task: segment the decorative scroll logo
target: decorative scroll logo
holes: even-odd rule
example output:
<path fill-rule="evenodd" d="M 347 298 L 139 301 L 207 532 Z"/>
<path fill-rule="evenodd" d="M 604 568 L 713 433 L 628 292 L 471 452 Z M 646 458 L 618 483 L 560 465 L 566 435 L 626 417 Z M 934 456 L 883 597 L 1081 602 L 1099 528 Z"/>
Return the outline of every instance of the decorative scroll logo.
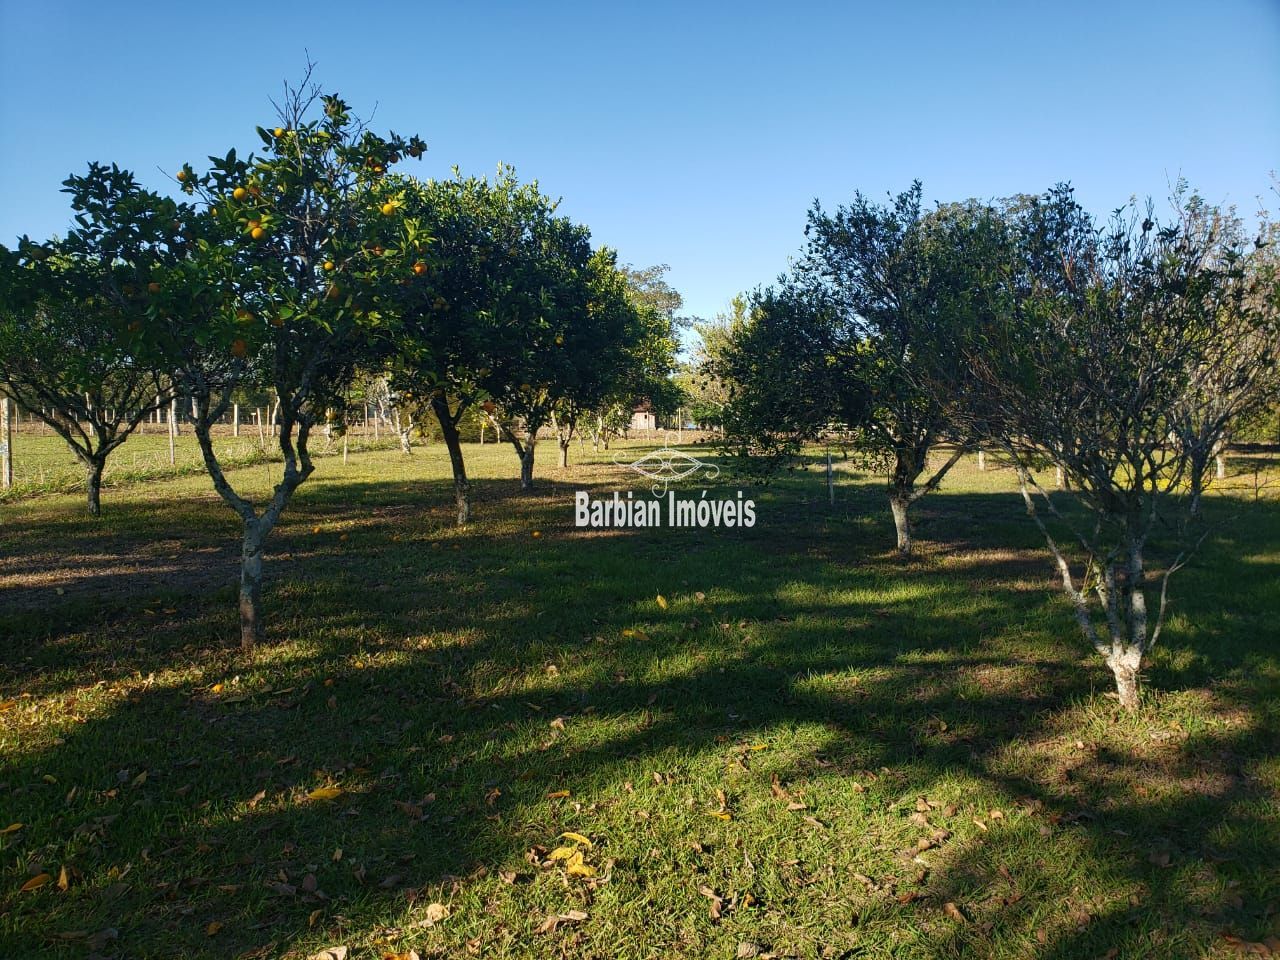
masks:
<path fill-rule="evenodd" d="M 720 475 L 720 469 L 717 465 L 702 461 L 684 452 L 669 446 L 670 435 L 666 434 L 662 448 L 652 451 L 635 461 L 622 460 L 615 456 L 614 463 L 639 474 L 652 481 L 651 491 L 655 497 L 660 497 L 666 492 L 669 485 L 700 473 L 708 480 L 714 480 Z"/>

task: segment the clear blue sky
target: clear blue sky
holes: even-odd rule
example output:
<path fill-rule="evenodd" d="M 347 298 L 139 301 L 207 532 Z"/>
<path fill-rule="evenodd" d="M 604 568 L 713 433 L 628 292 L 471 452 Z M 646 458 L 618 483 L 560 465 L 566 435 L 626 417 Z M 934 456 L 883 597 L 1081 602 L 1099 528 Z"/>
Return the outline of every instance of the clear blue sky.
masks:
<path fill-rule="evenodd" d="M 831 206 L 859 190 L 878 196 L 921 178 L 931 199 L 1001 196 L 1071 179 L 1087 206 L 1104 213 L 1136 193 L 1164 196 L 1170 179 L 1185 175 L 1207 198 L 1253 211 L 1280 163 L 1280 0 L 1043 3 L 695 3 L 311 3 L 77 2 L 0 0 L 0 243 L 64 231 L 70 218 L 59 181 L 91 160 L 117 161 L 160 189 L 183 161 L 254 145 L 252 126 L 271 121 L 268 97 L 298 75 L 308 49 L 322 81 L 365 115 L 376 106 L 375 126 L 420 134 L 431 144 L 421 174 L 442 176 L 452 165 L 487 174 L 502 160 L 565 201 L 562 208 L 636 265 L 666 262 L 691 314 L 713 315 L 734 293 L 773 279 L 800 244 L 805 211 L 816 196 Z"/>

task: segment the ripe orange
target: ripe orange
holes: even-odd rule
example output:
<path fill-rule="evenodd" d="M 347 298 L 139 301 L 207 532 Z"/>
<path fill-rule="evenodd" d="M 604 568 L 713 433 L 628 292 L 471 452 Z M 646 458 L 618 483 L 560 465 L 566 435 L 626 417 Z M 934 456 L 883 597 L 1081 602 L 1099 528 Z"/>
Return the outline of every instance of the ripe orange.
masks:
<path fill-rule="evenodd" d="M 185 170 L 179 170 L 176 175 L 176 179 L 180 182 L 184 182 L 187 180 L 188 176 Z"/>
<path fill-rule="evenodd" d="M 415 275 L 421 276 L 427 272 L 427 267 L 425 263 L 419 261 L 412 266 L 412 270 Z"/>
<path fill-rule="evenodd" d="M 246 341 L 240 338 L 236 338 L 232 343 L 231 348 L 231 354 L 237 358 L 242 358 L 246 356 L 247 352 L 247 345 Z"/>
<path fill-rule="evenodd" d="M 250 232 L 251 237 L 255 240 L 261 239 L 265 235 L 265 231 L 260 227 L 254 227 Z"/>
<path fill-rule="evenodd" d="M 248 192 L 244 187 L 237 187 L 232 192 L 232 198 L 238 201 L 244 199 Z"/>
<path fill-rule="evenodd" d="M 273 132 L 274 136 L 278 138 L 284 135 L 285 132 L 283 128 L 276 127 Z"/>
<path fill-rule="evenodd" d="M 381 207 L 382 214 L 388 216 L 393 214 L 396 208 L 395 204 L 391 202 L 386 202 Z"/>
<path fill-rule="evenodd" d="M 335 264 L 331 261 L 326 261 L 323 265 L 323 270 L 327 272 L 332 272 L 335 268 Z"/>

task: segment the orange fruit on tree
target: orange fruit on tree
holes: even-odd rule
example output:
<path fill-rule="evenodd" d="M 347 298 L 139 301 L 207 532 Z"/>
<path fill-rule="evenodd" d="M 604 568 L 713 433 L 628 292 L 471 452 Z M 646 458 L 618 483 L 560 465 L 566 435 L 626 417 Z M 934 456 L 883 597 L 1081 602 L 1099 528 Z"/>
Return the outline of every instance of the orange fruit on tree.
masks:
<path fill-rule="evenodd" d="M 244 187 L 237 187 L 232 192 L 232 198 L 238 201 L 244 199 L 248 192 Z"/>
<path fill-rule="evenodd" d="M 180 182 L 184 182 L 187 180 L 188 176 L 185 170 L 179 170 L 176 175 L 176 179 Z"/>
<path fill-rule="evenodd" d="M 278 127 L 273 130 L 274 136 L 278 138 L 284 135 L 285 132 L 283 128 Z"/>
<path fill-rule="evenodd" d="M 335 268 L 335 264 L 331 261 L 326 261 L 323 265 L 323 270 L 327 272 L 332 272 Z"/>
<path fill-rule="evenodd" d="M 250 232 L 251 237 L 255 240 L 261 239 L 265 235 L 265 231 L 260 227 L 254 227 Z"/>
<path fill-rule="evenodd" d="M 330 284 L 325 292 L 326 299 L 335 300 L 339 298 L 341 294 L 340 289 L 336 284 Z"/>
<path fill-rule="evenodd" d="M 396 206 L 393 202 L 388 201 L 381 206 L 381 213 L 388 216 L 393 214 L 395 212 Z"/>
<path fill-rule="evenodd" d="M 242 358 L 246 356 L 247 352 L 247 344 L 245 340 L 241 338 L 235 338 L 231 345 L 231 354 L 237 358 Z"/>
<path fill-rule="evenodd" d="M 421 276 L 427 272 L 427 267 L 425 263 L 419 261 L 412 266 L 412 270 L 415 275 Z"/>

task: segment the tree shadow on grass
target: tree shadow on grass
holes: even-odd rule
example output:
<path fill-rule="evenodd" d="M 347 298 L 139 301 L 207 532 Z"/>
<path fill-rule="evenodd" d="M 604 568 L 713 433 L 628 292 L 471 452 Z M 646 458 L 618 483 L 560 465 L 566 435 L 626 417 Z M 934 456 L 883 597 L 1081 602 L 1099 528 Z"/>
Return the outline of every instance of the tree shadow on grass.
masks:
<path fill-rule="evenodd" d="M 203 647 L 232 631 L 228 597 L 186 596 L 181 618 L 157 621 L 128 604 L 105 612 L 92 646 L 73 642 L 54 601 L 45 631 L 16 638 L 33 660 L 6 664 L 5 688 L 32 687 L 50 717 L 10 712 L 19 746 L 3 774 L 6 813 L 27 826 L 6 838 L 0 942 L 4 956 L 83 955 L 85 938 L 57 934 L 118 929 L 104 955 L 270 956 L 375 934 L 445 956 L 463 955 L 476 936 L 490 953 L 515 956 L 730 955 L 741 941 L 800 956 L 1104 956 L 1201 957 L 1224 927 L 1259 940 L 1269 929 L 1276 855 L 1275 782 L 1265 766 L 1276 751 L 1275 660 L 1256 635 L 1238 641 L 1271 670 L 1244 678 L 1194 628 L 1223 597 L 1269 597 L 1263 560 L 1222 579 L 1229 592 L 1193 601 L 1171 649 L 1197 651 L 1192 674 L 1221 680 L 1192 711 L 1174 693 L 1151 708 L 1147 726 L 1118 717 L 1091 692 L 1106 680 L 1076 646 L 1068 614 L 1047 593 L 1020 589 L 1026 558 L 993 553 L 958 572 L 940 554 L 904 568 L 888 555 L 885 529 L 798 508 L 783 486 L 756 530 L 577 532 L 567 525 L 570 485 L 551 485 L 463 533 L 403 510 L 410 503 L 447 515 L 446 485 L 364 485 L 345 495 L 381 509 L 335 514 L 324 490 L 277 543 L 300 559 L 271 586 L 272 643 L 253 658 Z M 592 835 L 607 881 L 562 881 L 524 859 L 568 829 Z M 994 509 L 995 496 L 937 497 L 937 527 Z M 33 867 L 56 870 L 71 864 L 71 890 L 13 893 Z M 584 908 L 593 922 L 536 935 L 543 917 Z M 431 901 L 448 901 L 456 916 L 433 928 L 413 926 Z M 84 690 L 86 672 L 111 661 L 102 691 Z M 699 885 L 728 904 L 714 921 Z M 338 784 L 336 800 L 307 799 L 309 791 Z M 311 508 L 333 529 L 308 535 Z M 38 720 L 57 724 L 57 738 L 39 734 Z M 1156 667 L 1177 680 L 1179 660 Z"/>

